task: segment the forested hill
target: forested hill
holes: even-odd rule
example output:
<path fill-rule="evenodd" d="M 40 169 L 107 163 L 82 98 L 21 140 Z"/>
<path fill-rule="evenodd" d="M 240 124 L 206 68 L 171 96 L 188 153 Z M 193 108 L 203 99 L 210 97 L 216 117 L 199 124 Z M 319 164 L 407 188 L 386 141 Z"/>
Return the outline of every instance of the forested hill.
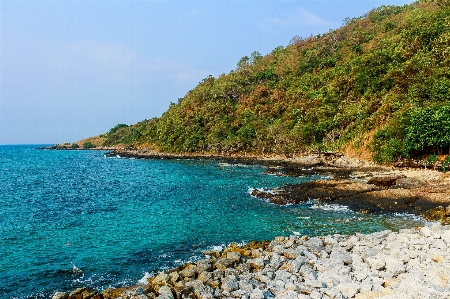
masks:
<path fill-rule="evenodd" d="M 424 149 L 432 149 L 440 153 L 450 151 L 450 1 L 420 1 L 404 6 L 382 6 L 359 18 L 347 19 L 342 27 L 322 35 L 305 38 L 296 37 L 285 47 L 278 47 L 265 56 L 255 52 L 239 61 L 235 70 L 216 78 L 208 76 L 160 117 L 143 121 L 132 126 L 118 125 L 96 140 L 104 145 L 145 145 L 164 152 L 263 153 L 293 153 L 313 149 L 352 151 L 356 153 L 369 153 L 375 161 L 383 162 L 410 155 Z"/>

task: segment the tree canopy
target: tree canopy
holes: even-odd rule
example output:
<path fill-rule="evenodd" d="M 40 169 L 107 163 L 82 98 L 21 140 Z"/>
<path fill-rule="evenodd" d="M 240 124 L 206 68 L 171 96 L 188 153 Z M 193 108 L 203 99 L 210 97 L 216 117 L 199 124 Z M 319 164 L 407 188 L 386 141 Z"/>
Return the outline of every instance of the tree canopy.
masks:
<path fill-rule="evenodd" d="M 449 125 L 450 105 L 450 8 L 447 1 L 420 1 L 404 6 L 384 6 L 377 8 L 358 18 L 346 19 L 342 27 L 324 34 L 305 38 L 296 37 L 285 47 L 281 46 L 264 56 L 256 51 L 238 61 L 236 69 L 217 78 L 207 77 L 175 104 L 170 107 L 161 117 L 143 121 L 132 126 L 120 125 L 113 128 L 106 134 L 105 145 L 124 144 L 148 144 L 162 151 L 173 152 L 193 152 L 204 151 L 221 153 L 236 152 L 275 153 L 293 153 L 311 149 L 342 150 L 349 147 L 371 152 L 374 159 L 381 162 L 392 161 L 399 157 L 408 156 L 420 149 L 432 146 L 442 149 L 450 145 Z"/>

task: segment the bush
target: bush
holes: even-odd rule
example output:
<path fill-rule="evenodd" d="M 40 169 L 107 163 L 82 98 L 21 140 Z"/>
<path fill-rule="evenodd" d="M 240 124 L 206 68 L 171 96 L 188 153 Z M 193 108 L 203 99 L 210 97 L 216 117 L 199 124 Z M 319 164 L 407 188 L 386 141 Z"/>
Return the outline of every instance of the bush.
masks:
<path fill-rule="evenodd" d="M 405 146 L 408 151 L 423 150 L 425 147 L 436 146 L 440 152 L 445 147 L 450 146 L 450 131 L 447 130 L 450 128 L 450 104 L 449 106 L 433 107 L 431 108 L 421 109 L 411 113 L 410 124 L 406 129 Z"/>
<path fill-rule="evenodd" d="M 450 156 L 447 156 L 443 162 L 441 170 L 445 172 L 449 170 L 450 170 Z"/>
<path fill-rule="evenodd" d="M 80 146 L 76 143 L 72 143 L 71 148 L 74 149 L 78 149 L 79 147 Z"/>
<path fill-rule="evenodd" d="M 97 147 L 96 146 L 90 142 L 84 142 L 83 144 L 83 148 L 85 149 L 89 149 Z"/>

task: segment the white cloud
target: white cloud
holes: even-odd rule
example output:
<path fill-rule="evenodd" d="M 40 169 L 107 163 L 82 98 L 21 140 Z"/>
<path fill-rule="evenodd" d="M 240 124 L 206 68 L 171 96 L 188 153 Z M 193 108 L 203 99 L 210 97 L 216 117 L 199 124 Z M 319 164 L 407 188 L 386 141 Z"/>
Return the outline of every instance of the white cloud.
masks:
<path fill-rule="evenodd" d="M 211 73 L 205 70 L 197 69 L 191 65 L 176 62 L 166 58 L 162 57 L 157 59 L 152 63 L 152 67 L 154 71 L 158 71 L 170 74 L 172 76 L 179 81 L 189 81 L 194 79 L 203 78 L 211 74 Z"/>
<path fill-rule="evenodd" d="M 60 79 L 85 78 L 90 80 L 121 83 L 143 83 L 155 76 L 171 77 L 176 81 L 184 82 L 206 77 L 210 72 L 199 69 L 192 65 L 177 62 L 165 57 L 157 57 L 153 59 L 147 59 L 140 53 L 119 44 L 109 43 L 103 43 L 96 41 L 89 40 L 63 44 L 59 44 L 44 42 L 36 42 L 30 45 L 17 44 L 8 51 L 9 55 L 2 55 L 2 61 L 7 62 L 3 64 L 2 74 L 7 74 L 12 76 L 6 76 L 16 81 L 29 80 L 40 80 L 44 78 Z"/>
<path fill-rule="evenodd" d="M 290 15 L 282 17 L 266 18 L 262 27 L 276 27 L 280 26 L 285 27 L 314 26 L 318 26 L 329 25 L 330 23 L 324 20 L 312 13 L 302 8 L 297 8 L 295 14 Z"/>

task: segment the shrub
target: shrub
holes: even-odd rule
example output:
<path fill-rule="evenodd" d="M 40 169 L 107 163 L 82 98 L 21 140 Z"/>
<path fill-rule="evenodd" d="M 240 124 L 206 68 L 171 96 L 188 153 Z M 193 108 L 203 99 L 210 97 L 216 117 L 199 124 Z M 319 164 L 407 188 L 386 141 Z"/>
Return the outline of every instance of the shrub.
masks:
<path fill-rule="evenodd" d="M 450 170 L 450 156 L 447 156 L 443 162 L 441 170 L 445 172 L 449 170 Z"/>
<path fill-rule="evenodd" d="M 90 142 L 84 142 L 83 144 L 83 148 L 85 149 L 89 149 L 97 147 L 96 146 Z"/>
<path fill-rule="evenodd" d="M 438 151 L 441 152 L 444 147 L 450 146 L 450 131 L 447 130 L 450 128 L 450 104 L 449 106 L 433 107 L 431 108 L 421 109 L 411 113 L 410 124 L 406 129 L 405 144 L 406 149 L 410 151 L 418 150 L 422 150 L 426 147 L 434 146 L 438 147 Z"/>

